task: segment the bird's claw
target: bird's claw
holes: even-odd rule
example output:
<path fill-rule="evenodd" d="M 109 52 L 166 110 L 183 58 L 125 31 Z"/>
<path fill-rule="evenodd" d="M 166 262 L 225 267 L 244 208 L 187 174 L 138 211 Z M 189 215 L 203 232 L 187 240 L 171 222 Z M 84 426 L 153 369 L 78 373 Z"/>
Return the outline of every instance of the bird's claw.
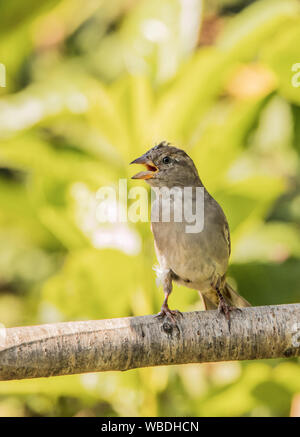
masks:
<path fill-rule="evenodd" d="M 173 310 L 169 309 L 169 307 L 163 305 L 160 312 L 154 317 L 159 318 L 166 318 L 170 320 L 175 325 L 177 325 L 176 320 L 176 319 L 178 316 L 183 317 L 183 314 L 178 310 Z"/>
<path fill-rule="evenodd" d="M 242 312 L 242 310 L 241 309 L 234 306 L 229 306 L 225 300 L 226 299 L 221 299 L 219 303 L 218 309 L 218 313 L 220 314 L 224 314 L 225 317 L 228 323 L 229 329 L 230 329 L 231 322 L 231 318 L 230 314 L 235 311 Z"/>

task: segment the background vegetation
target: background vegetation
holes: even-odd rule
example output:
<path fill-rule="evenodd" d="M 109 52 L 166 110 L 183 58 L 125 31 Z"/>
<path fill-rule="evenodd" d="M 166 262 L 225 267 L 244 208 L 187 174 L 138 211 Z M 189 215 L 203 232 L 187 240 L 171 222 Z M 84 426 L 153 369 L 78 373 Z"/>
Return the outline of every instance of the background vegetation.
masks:
<path fill-rule="evenodd" d="M 300 87 L 293 86 L 293 65 L 300 62 L 300 4 L 295 0 L 263 0 L 254 2 L 238 0 L 216 0 L 203 3 L 199 0 L 50 0 L 6 1 L 0 0 L 0 61 L 6 66 L 6 88 L 0 88 L 0 320 L 6 326 L 148 314 L 158 312 L 164 295 L 155 285 L 153 242 L 148 223 L 102 224 L 96 221 L 96 192 L 99 187 L 118 183 L 119 178 L 128 178 L 135 172 L 127 164 L 163 138 L 188 151 L 195 161 L 205 185 L 222 205 L 229 219 L 233 249 L 229 274 L 232 284 L 254 305 L 300 302 Z M 299 359 L 149 368 L 120 373 L 94 374 L 0 383 L 0 416 L 20 416 L 123 416 L 127 415 L 266 416 L 290 415 L 299 413 L 300 371 Z M 170 298 L 170 305 L 185 311 L 200 309 L 198 293 L 178 286 Z"/>

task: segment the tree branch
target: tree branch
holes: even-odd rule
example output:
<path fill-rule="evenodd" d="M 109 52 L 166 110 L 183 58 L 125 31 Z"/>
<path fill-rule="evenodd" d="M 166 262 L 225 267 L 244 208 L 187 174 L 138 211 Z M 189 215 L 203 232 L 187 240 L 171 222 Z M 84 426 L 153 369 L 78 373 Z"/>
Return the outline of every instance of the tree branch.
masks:
<path fill-rule="evenodd" d="M 3 329 L 0 333 L 0 380 L 20 379 L 101 371 L 124 370 L 141 367 L 190 363 L 235 360 L 246 360 L 300 356 L 300 304 L 246 308 L 239 312 L 232 313 L 230 331 L 225 317 L 214 311 L 201 311 L 186 313 L 178 321 L 178 326 L 174 327 L 167 322 L 163 323 L 153 316 L 132 317 L 108 320 L 82 321 Z"/>

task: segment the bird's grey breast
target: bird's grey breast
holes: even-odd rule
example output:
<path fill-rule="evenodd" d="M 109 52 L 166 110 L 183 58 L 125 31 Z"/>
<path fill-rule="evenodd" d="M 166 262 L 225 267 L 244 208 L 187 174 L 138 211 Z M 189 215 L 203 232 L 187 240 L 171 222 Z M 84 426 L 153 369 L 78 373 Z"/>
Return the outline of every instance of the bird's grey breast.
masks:
<path fill-rule="evenodd" d="M 196 286 L 202 283 L 211 277 L 216 273 L 223 276 L 227 269 L 229 255 L 230 251 L 229 246 L 229 234 L 227 221 L 221 208 L 217 202 L 204 189 L 203 206 L 197 210 L 195 206 L 195 195 L 193 192 L 190 197 L 171 196 L 169 204 L 164 199 L 163 195 L 157 195 L 152 204 L 151 218 L 152 224 L 152 231 L 154 236 L 156 249 L 159 262 L 163 261 L 165 267 L 169 268 L 178 276 L 185 281 L 187 281 Z M 187 231 L 190 224 L 190 217 L 187 218 L 184 209 L 184 202 L 188 205 L 187 209 L 193 206 L 194 213 L 199 216 L 194 219 L 204 223 L 200 231 L 195 233 Z M 168 211 L 163 209 L 170 208 L 169 220 L 162 220 L 168 218 Z M 181 211 L 181 220 L 178 220 L 180 216 Z"/>

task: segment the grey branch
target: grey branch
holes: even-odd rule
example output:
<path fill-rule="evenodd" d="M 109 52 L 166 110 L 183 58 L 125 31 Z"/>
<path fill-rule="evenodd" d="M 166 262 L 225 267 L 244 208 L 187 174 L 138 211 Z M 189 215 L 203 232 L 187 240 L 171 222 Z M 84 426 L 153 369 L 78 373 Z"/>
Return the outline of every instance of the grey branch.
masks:
<path fill-rule="evenodd" d="M 179 318 L 177 327 L 152 316 L 133 317 L 105 320 L 83 321 L 0 329 L 0 380 L 19 379 L 104 371 L 122 371 L 134 368 L 165 365 L 238 360 L 246 360 L 300 356 L 300 303 L 275 306 L 251 307 L 232 313 L 230 331 L 225 316 L 214 311 L 201 311 L 185 313 Z"/>

